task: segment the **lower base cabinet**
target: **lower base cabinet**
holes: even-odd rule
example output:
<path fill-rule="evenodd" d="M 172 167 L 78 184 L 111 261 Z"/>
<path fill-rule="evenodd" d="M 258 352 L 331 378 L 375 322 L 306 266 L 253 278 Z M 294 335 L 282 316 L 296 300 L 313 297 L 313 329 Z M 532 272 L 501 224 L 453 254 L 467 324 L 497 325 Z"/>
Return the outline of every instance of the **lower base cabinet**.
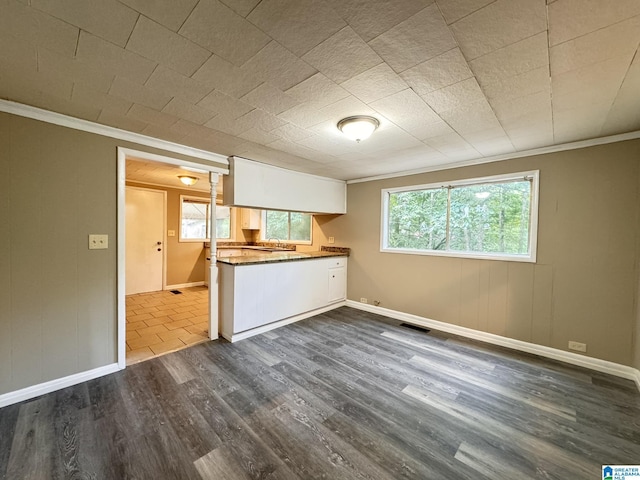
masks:
<path fill-rule="evenodd" d="M 232 266 L 219 262 L 220 281 L 220 314 L 222 335 L 229 340 L 236 334 L 295 316 L 345 300 L 346 296 L 346 257 L 328 257 L 317 259 Z"/>

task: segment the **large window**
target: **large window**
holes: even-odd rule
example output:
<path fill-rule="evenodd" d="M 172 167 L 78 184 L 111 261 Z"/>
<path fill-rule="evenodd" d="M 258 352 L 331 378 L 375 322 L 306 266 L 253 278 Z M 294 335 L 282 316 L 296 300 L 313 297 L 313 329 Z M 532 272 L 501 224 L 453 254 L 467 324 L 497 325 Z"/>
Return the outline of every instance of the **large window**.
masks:
<path fill-rule="evenodd" d="M 312 227 L 311 214 L 305 213 L 280 211 L 264 210 L 262 237 L 265 240 L 274 240 L 285 241 L 295 243 L 311 243 L 312 235 Z"/>
<path fill-rule="evenodd" d="M 210 203 L 207 199 L 196 197 L 181 196 L 181 212 L 180 241 L 209 241 Z M 217 205 L 216 208 L 216 233 L 218 239 L 231 239 L 232 225 L 231 207 Z"/>
<path fill-rule="evenodd" d="M 381 251 L 389 252 L 454 256 L 535 262 L 537 231 L 537 211 L 538 171 L 452 182 L 382 190 L 383 223 L 381 245 Z"/>

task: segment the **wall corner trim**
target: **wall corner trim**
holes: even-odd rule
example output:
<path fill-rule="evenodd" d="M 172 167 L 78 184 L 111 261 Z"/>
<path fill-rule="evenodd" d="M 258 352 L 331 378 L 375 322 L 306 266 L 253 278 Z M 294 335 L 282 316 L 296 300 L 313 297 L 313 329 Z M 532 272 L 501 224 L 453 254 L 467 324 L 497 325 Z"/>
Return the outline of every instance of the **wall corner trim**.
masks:
<path fill-rule="evenodd" d="M 226 155 L 220 154 L 152 137 L 138 133 L 123 130 L 87 120 L 81 119 L 19 103 L 0 99 L 0 112 L 3 112 L 65 127 L 134 143 L 167 151 L 214 162 L 227 166 L 229 163 Z"/>
<path fill-rule="evenodd" d="M 549 347 L 484 332 L 423 317 L 399 311 L 361 303 L 353 300 L 346 300 L 346 306 L 403 321 L 409 323 L 437 330 L 488 343 L 505 347 L 524 352 L 582 367 L 634 381 L 640 392 L 640 370 L 632 367 L 608 361 L 590 357 Z"/>
<path fill-rule="evenodd" d="M 42 383 L 11 392 L 0 395 L 0 408 L 27 400 L 68 387 L 116 372 L 121 369 L 116 362 L 114 363 L 100 367 Z"/>

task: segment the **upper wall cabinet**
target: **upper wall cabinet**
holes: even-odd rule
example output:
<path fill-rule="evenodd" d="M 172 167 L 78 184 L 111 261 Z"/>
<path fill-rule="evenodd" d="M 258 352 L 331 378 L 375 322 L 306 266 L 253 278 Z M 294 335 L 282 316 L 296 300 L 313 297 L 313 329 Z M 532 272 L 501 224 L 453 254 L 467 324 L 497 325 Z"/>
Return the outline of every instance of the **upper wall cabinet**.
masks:
<path fill-rule="evenodd" d="M 332 214 L 346 214 L 346 183 L 343 181 L 301 173 L 249 160 L 239 157 L 229 157 L 230 175 L 223 177 L 223 203 L 227 205 L 254 208 Z"/>

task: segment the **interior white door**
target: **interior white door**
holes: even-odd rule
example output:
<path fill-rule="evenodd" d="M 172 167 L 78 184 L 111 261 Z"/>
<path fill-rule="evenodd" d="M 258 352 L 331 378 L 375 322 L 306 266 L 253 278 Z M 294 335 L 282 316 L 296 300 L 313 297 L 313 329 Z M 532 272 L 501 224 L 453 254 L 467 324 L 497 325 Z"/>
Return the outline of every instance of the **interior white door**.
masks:
<path fill-rule="evenodd" d="M 125 196 L 125 210 L 126 246 L 125 257 L 126 295 L 154 291 L 159 291 L 163 289 L 164 230 L 165 194 L 162 192 L 132 187 L 126 187 Z"/>

